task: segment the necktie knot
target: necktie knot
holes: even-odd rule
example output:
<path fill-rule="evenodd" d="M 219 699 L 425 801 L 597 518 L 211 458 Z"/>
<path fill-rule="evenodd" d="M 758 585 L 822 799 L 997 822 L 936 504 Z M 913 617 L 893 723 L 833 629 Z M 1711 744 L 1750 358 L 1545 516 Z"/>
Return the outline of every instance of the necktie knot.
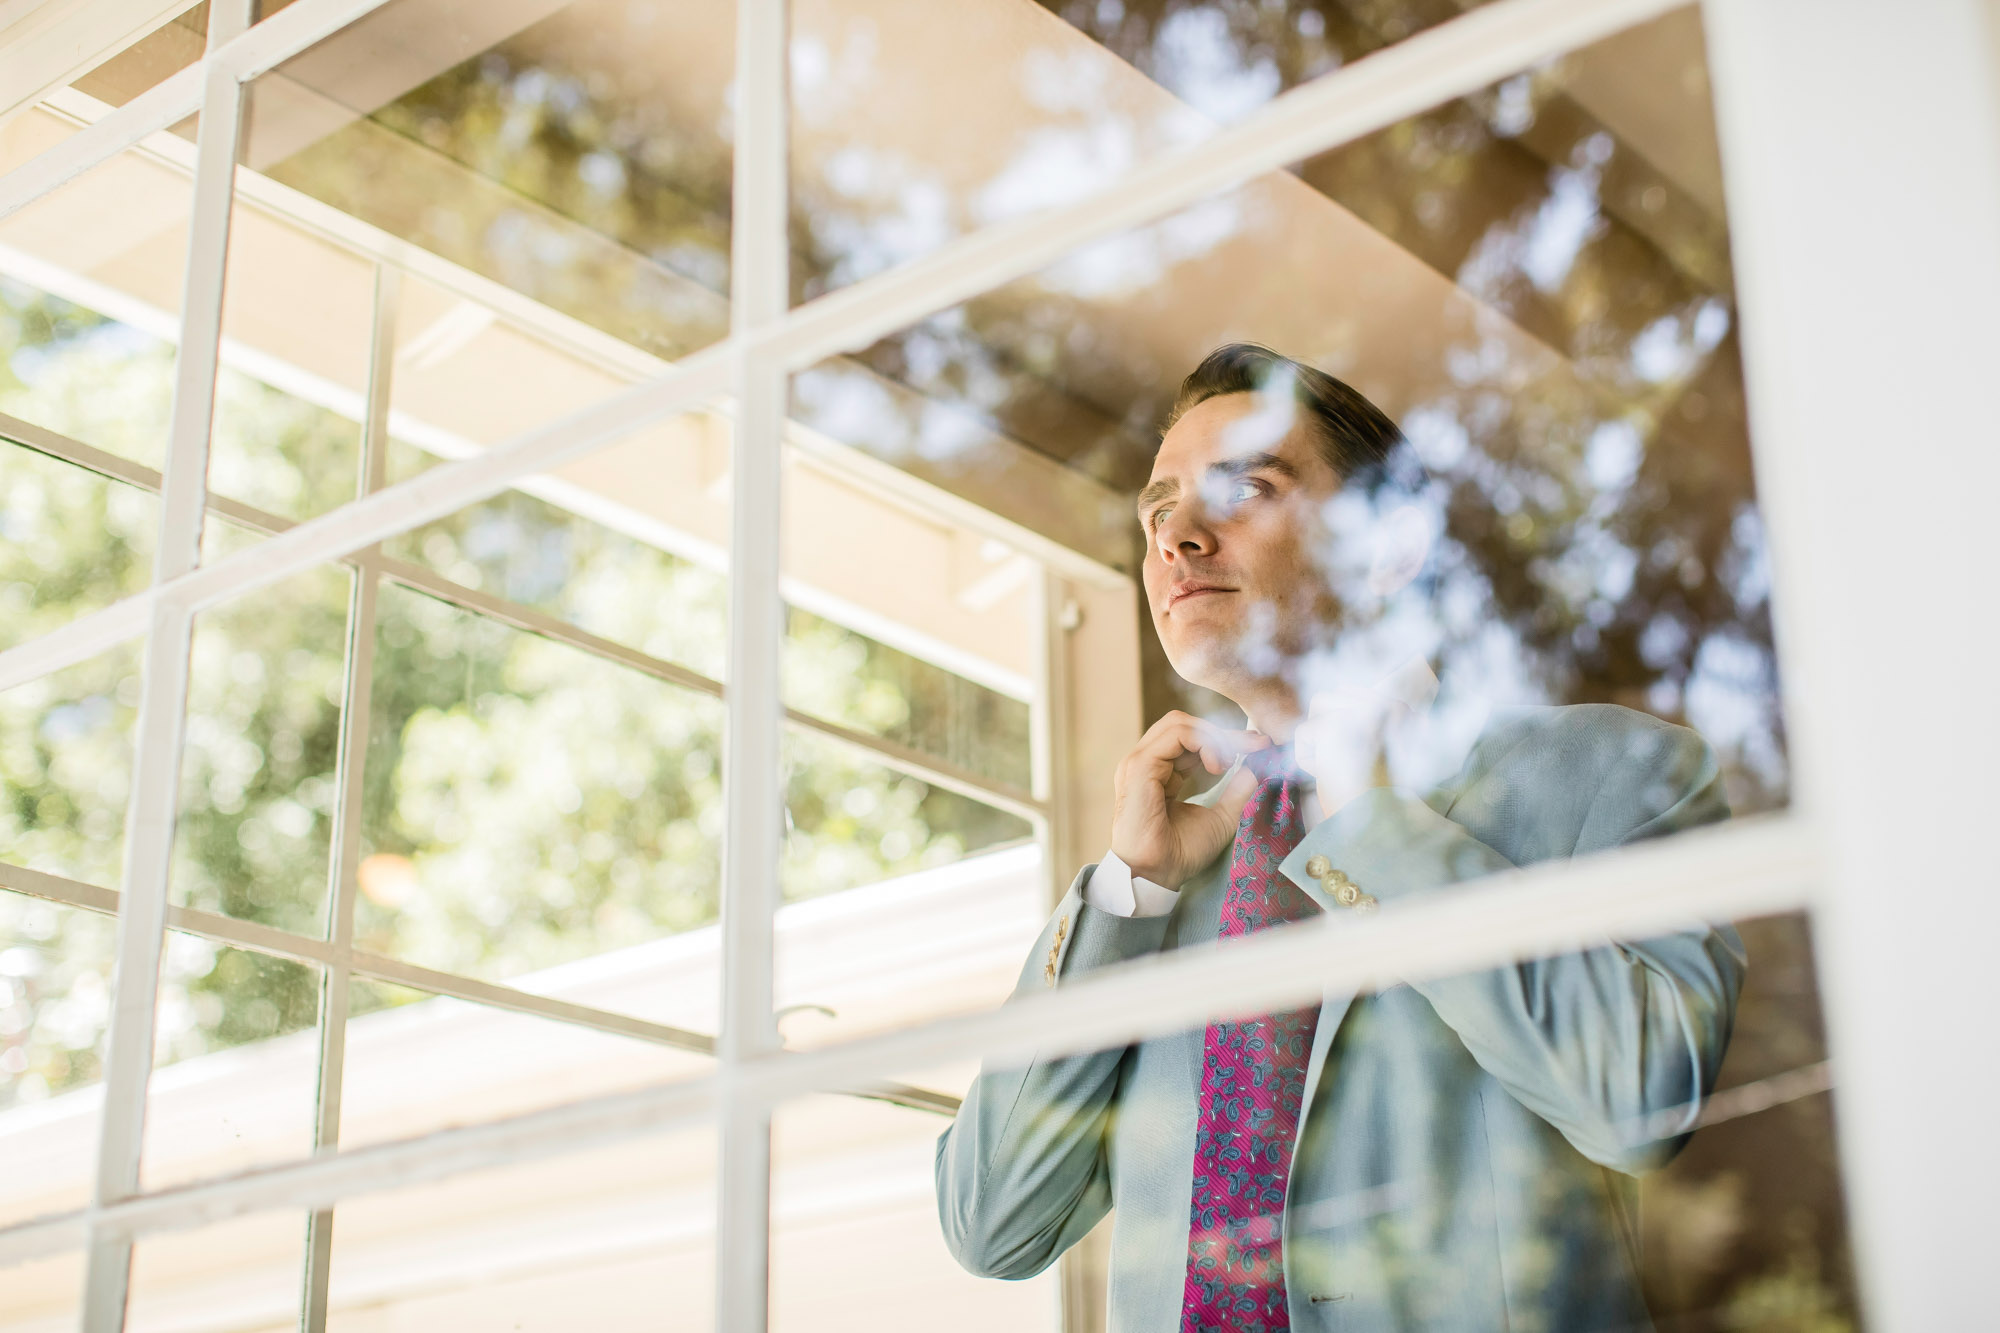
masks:
<path fill-rule="evenodd" d="M 1269 746 L 1264 749 L 1250 753 L 1246 758 L 1245 763 L 1261 782 L 1280 780 L 1297 783 L 1304 780 L 1304 776 L 1297 766 L 1294 749 L 1290 744 Z"/>

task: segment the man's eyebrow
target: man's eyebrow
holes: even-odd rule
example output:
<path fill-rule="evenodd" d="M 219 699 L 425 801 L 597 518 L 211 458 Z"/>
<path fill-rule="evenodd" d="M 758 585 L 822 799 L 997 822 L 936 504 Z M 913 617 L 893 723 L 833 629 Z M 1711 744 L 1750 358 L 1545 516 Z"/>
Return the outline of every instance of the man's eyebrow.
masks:
<path fill-rule="evenodd" d="M 1217 473 L 1227 476 L 1239 476 L 1258 471 L 1269 471 L 1296 480 L 1298 475 L 1297 469 L 1285 459 L 1269 452 L 1260 451 L 1210 464 L 1208 471 L 1213 474 Z"/>
<path fill-rule="evenodd" d="M 1240 476 L 1259 471 L 1269 471 L 1296 480 L 1298 470 L 1284 458 L 1265 450 L 1210 464 L 1207 470 L 1209 474 L 1229 477 Z M 1135 502 L 1135 509 L 1142 518 L 1155 503 L 1178 496 L 1180 488 L 1178 479 L 1169 477 L 1154 480 L 1141 490 Z"/>
<path fill-rule="evenodd" d="M 1135 504 L 1136 511 L 1142 516 L 1156 503 L 1177 495 L 1180 488 L 1178 480 L 1174 478 L 1162 478 L 1148 483 L 1138 495 Z"/>

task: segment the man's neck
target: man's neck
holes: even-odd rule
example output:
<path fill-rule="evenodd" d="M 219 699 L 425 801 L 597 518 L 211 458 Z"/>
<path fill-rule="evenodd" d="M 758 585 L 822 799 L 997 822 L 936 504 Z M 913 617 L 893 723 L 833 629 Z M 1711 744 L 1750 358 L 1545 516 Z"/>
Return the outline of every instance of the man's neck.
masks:
<path fill-rule="evenodd" d="M 1289 743 L 1304 713 L 1296 694 L 1289 686 L 1274 685 L 1254 692 L 1246 692 L 1245 697 L 1233 700 L 1244 710 L 1251 728 L 1278 744 Z"/>

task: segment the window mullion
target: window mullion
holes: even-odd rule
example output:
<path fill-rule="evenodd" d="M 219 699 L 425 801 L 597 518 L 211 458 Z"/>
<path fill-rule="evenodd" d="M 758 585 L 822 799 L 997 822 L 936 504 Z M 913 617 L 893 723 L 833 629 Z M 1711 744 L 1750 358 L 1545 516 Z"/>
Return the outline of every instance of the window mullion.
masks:
<path fill-rule="evenodd" d="M 725 735 L 720 1068 L 715 1308 L 718 1328 L 736 1333 L 764 1330 L 768 1319 L 771 1107 L 734 1076 L 740 1065 L 776 1052 L 773 943 L 783 822 L 780 553 L 781 464 L 788 381 L 784 362 L 755 345 L 753 334 L 783 321 L 789 304 L 786 0 L 738 0 L 731 284 L 737 410 L 733 461 L 729 575 L 730 613 Z"/>
<path fill-rule="evenodd" d="M 338 1147 L 344 1076 L 351 973 L 345 960 L 351 948 L 373 681 L 376 616 L 381 578 L 371 547 L 355 564 L 349 607 L 342 722 L 337 758 L 327 912 L 328 936 L 336 962 L 323 971 L 320 1014 L 321 1047 L 313 1149 L 323 1154 Z M 386 479 L 387 429 L 394 361 L 394 341 L 401 277 L 399 269 L 377 263 L 358 489 L 363 496 L 381 488 Z M 324 1333 L 327 1317 L 334 1210 L 329 1207 L 313 1211 L 308 1224 L 302 1327 L 305 1333 Z"/>
<path fill-rule="evenodd" d="M 1798 0 L 1704 6 L 1739 299 L 1758 495 L 1769 528 L 1786 728 L 1798 810 L 1811 818 L 1826 870 L 1812 922 L 1830 1050 L 1839 1068 L 1842 1181 L 1868 1326 L 1898 1330 L 1982 1327 L 1991 1316 L 1988 1197 L 2000 1180 L 2000 1143 L 1991 1132 L 1992 1075 L 1979 1032 L 1991 1007 L 1992 938 L 2000 929 L 1991 844 L 1992 755 L 2000 745 L 2000 711 L 1987 678 L 1994 651 L 1992 497 L 2000 485 L 1989 385 L 2000 339 L 1989 313 L 2000 300 L 2000 79 L 1987 0 L 1943 0 L 1879 11 Z"/>
<path fill-rule="evenodd" d="M 104 1105 L 94 1199 L 99 1208 L 138 1193 L 181 762 L 194 610 L 185 600 L 162 596 L 151 605 L 131 795 L 126 823 L 116 969 L 106 1064 Z M 167 584 L 197 567 L 206 509 L 206 480 L 220 342 L 235 168 L 242 128 L 245 87 L 212 56 L 220 46 L 249 27 L 252 0 L 231 0 L 211 6 L 195 176 L 170 431 L 163 484 L 154 584 Z M 92 1233 L 89 1244 L 82 1326 L 86 1333 L 114 1333 L 125 1325 L 133 1241 L 125 1235 Z"/>

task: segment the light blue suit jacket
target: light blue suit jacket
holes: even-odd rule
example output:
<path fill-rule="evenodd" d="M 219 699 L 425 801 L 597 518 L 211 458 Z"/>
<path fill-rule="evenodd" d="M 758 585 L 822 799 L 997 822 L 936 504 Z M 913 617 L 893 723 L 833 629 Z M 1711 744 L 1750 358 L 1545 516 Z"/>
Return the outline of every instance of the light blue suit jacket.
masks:
<path fill-rule="evenodd" d="M 1576 1333 L 1649 1327 L 1637 1280 L 1633 1175 L 1671 1159 L 1716 1075 L 1732 1028 L 1746 957 L 1735 931 L 1696 927 L 1475 974 L 1325 995 L 1309 1064 L 1287 1202 L 1283 1257 L 1294 1330 L 1507 1330 L 1511 1333 Z M 1107 1052 L 984 1069 L 937 1148 L 936 1179 L 943 1233 L 960 1263 L 979 1275 L 1019 1279 L 1042 1271 L 1114 1207 L 1109 1325 L 1122 1333 L 1171 1333 L 1180 1326 L 1204 1033 L 1198 1029 Z M 1726 817 L 1714 753 L 1695 733 L 1619 707 L 1592 705 L 1518 710 L 1489 727 L 1456 780 L 1423 801 L 1378 788 L 1313 827 L 1280 869 L 1340 921 L 1305 862 L 1321 854 L 1384 903 L 1511 867 L 1604 849 Z M 1080 874 L 1029 956 L 1017 995 L 1138 955 L 1214 941 L 1228 869 L 1227 853 L 1185 886 L 1170 916 L 1124 919 L 1085 905 Z"/>

